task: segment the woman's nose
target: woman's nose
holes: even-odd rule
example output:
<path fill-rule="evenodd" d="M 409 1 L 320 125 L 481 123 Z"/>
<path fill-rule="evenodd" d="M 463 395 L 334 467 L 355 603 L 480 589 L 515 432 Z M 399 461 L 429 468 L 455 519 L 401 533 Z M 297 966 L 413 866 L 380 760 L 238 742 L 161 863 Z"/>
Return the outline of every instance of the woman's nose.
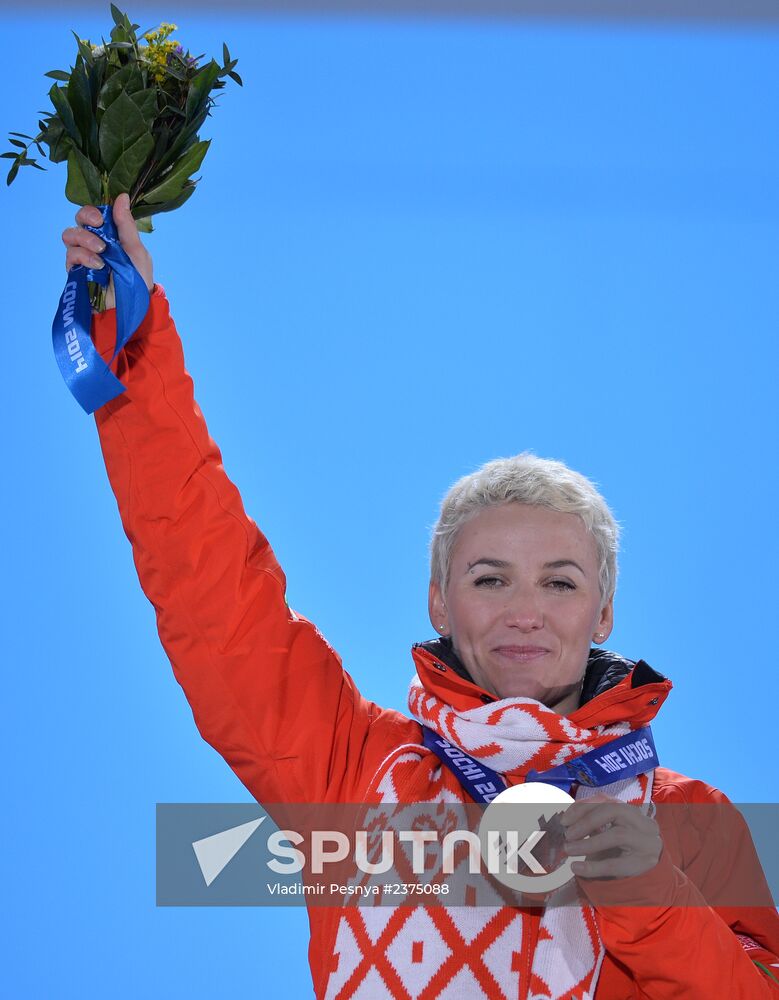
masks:
<path fill-rule="evenodd" d="M 516 598 L 505 610 L 505 620 L 507 625 L 517 628 L 521 631 L 532 631 L 542 628 L 544 623 L 543 614 L 539 602 L 529 595 Z"/>

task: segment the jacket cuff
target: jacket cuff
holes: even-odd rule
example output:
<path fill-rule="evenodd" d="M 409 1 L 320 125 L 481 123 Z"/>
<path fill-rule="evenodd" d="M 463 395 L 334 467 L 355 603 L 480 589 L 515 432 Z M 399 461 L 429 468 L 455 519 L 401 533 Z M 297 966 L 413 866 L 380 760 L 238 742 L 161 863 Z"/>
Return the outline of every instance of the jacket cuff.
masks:
<path fill-rule="evenodd" d="M 666 909 L 679 900 L 689 882 L 685 875 L 675 867 L 668 852 L 664 846 L 657 864 L 647 871 L 634 876 L 611 879 L 592 879 L 578 878 L 577 882 L 580 890 L 598 911 L 608 911 L 608 907 L 651 907 L 660 910 Z"/>
<path fill-rule="evenodd" d="M 92 313 L 92 338 L 96 349 L 104 361 L 108 364 L 111 371 L 116 374 L 117 364 L 122 352 L 111 362 L 116 344 L 116 308 L 111 308 L 99 313 Z M 169 324 L 169 304 L 163 286 L 155 283 L 150 294 L 149 308 L 143 320 L 125 347 L 151 334 L 166 328 Z"/>

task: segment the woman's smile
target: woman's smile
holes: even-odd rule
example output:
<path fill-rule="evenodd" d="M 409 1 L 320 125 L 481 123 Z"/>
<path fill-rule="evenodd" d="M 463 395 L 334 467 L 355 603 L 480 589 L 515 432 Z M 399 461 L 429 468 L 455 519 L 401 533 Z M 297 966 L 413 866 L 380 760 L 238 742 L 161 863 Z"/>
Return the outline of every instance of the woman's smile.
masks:
<path fill-rule="evenodd" d="M 495 648 L 493 652 L 500 656 L 515 662 L 530 662 L 548 654 L 549 650 L 541 647 L 533 646 L 500 646 Z"/>

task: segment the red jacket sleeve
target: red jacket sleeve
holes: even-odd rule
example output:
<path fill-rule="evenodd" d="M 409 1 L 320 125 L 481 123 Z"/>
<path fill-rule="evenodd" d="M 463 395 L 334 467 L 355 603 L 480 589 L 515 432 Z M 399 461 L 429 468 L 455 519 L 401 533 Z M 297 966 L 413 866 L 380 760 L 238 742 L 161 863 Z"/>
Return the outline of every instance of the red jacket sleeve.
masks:
<path fill-rule="evenodd" d="M 288 608 L 285 598 L 285 577 L 267 540 L 244 511 L 240 495 L 224 471 L 220 451 L 210 437 L 185 367 L 182 346 L 163 290 L 157 285 L 145 320 L 111 366 L 127 390 L 97 411 L 95 417 L 106 467 L 143 590 L 155 608 L 159 636 L 192 709 L 200 734 L 219 752 L 258 801 L 277 802 L 352 800 L 371 776 L 390 737 L 386 729 L 403 728 L 403 716 L 382 710 L 362 698 L 334 652 L 314 625 Z M 115 343 L 115 309 L 93 316 L 93 340 L 108 363 Z"/>
<path fill-rule="evenodd" d="M 594 905 L 601 938 L 610 957 L 629 974 L 646 1000 L 709 1000 L 715 996 L 733 1000 L 779 1000 L 779 921 L 745 821 L 723 793 L 700 782 L 678 776 L 679 785 L 666 785 L 664 801 L 658 803 L 658 818 L 665 843 L 658 865 L 646 874 L 613 882 L 581 879 L 579 883 Z M 619 905 L 627 893 L 632 900 L 647 900 L 651 905 Z M 720 905 L 729 900 L 739 902 L 747 900 L 767 905 Z"/>

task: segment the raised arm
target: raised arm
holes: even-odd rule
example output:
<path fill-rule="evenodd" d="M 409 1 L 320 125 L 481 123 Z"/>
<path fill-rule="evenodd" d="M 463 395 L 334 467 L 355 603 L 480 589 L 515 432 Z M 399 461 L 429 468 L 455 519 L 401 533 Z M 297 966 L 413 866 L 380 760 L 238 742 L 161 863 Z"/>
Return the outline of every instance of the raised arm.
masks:
<path fill-rule="evenodd" d="M 156 609 L 159 636 L 192 709 L 200 734 L 223 756 L 252 794 L 262 801 L 328 801 L 356 797 L 378 762 L 384 741 L 370 739 L 375 722 L 400 724 L 400 718 L 363 700 L 339 659 L 314 625 L 288 608 L 285 598 L 285 578 L 265 537 L 244 510 L 238 490 L 226 475 L 218 447 L 210 437 L 185 367 L 182 346 L 162 287 L 156 285 L 145 320 L 111 367 L 127 390 L 94 414 L 106 466 L 143 590 Z M 115 343 L 115 310 L 93 316 L 93 340 L 107 363 Z M 68 231 L 68 264 L 91 263 L 90 236 L 84 229 Z M 138 238 L 128 209 L 117 203 L 114 212 L 122 245 L 130 252 Z M 93 224 L 86 207 L 77 214 L 77 222 Z"/>

